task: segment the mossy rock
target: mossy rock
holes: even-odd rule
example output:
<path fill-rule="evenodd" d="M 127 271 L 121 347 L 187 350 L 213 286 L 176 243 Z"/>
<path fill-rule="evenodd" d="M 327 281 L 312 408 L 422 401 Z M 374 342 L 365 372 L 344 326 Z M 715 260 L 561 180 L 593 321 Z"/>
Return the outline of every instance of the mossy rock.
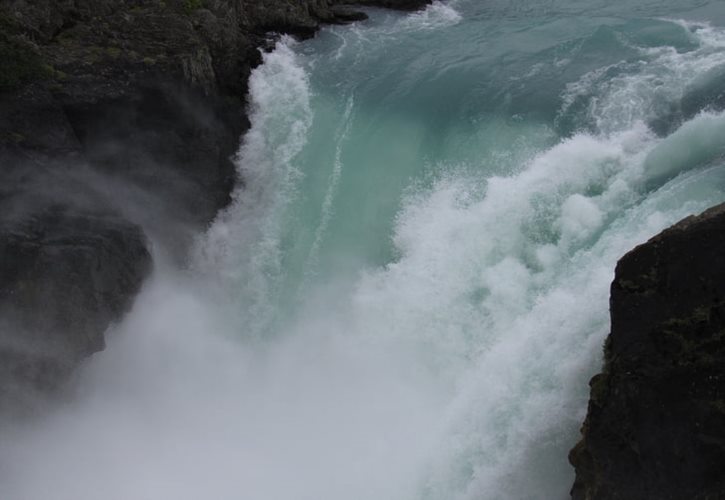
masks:
<path fill-rule="evenodd" d="M 28 44 L 22 40 L 0 34 L 0 91 L 13 90 L 33 81 L 52 78 L 54 72 L 52 67 L 44 63 L 39 54 Z"/>
<path fill-rule="evenodd" d="M 118 59 L 121 54 L 121 49 L 117 47 L 107 47 L 105 50 L 107 56 L 113 59 Z"/>
<path fill-rule="evenodd" d="M 0 7 L 0 33 L 7 35 L 18 35 L 19 29 L 17 23 L 9 13 Z"/>
<path fill-rule="evenodd" d="M 53 73 L 53 68 L 44 63 L 34 47 L 20 36 L 21 31 L 15 19 L 0 7 L 0 91 L 13 90 L 29 82 L 52 77 Z"/>
<path fill-rule="evenodd" d="M 53 75 L 53 68 L 43 63 L 41 59 L 35 52 L 4 41 L 0 41 L 0 90 L 11 90 L 33 81 L 51 78 Z"/>
<path fill-rule="evenodd" d="M 25 140 L 25 136 L 17 132 L 11 131 L 0 134 L 0 144 L 12 144 L 17 145 L 23 143 Z"/>
<path fill-rule="evenodd" d="M 183 3 L 183 7 L 186 13 L 189 14 L 203 7 L 203 1 L 201 0 L 184 0 Z"/>

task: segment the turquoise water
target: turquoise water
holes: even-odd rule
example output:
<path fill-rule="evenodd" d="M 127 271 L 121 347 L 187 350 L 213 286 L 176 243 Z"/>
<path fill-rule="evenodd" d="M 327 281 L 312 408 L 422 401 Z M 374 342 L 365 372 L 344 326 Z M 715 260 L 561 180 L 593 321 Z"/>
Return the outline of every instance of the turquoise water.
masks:
<path fill-rule="evenodd" d="M 589 378 L 600 369 L 601 347 L 608 331 L 608 291 L 618 257 L 675 221 L 725 200 L 725 3 L 713 1 L 588 2 L 456 1 L 434 4 L 423 12 L 407 14 L 370 10 L 370 22 L 324 29 L 314 40 L 299 43 L 283 38 L 251 77 L 252 129 L 241 145 L 237 163 L 245 182 L 231 205 L 199 239 L 188 269 L 175 269 L 157 248 L 157 270 L 129 317 L 111 333 L 112 343 L 84 371 L 76 398 L 43 422 L 16 431 L 0 454 L 0 478 L 13 499 L 152 499 L 359 500 L 565 499 L 574 477 L 566 458 L 586 413 Z"/>

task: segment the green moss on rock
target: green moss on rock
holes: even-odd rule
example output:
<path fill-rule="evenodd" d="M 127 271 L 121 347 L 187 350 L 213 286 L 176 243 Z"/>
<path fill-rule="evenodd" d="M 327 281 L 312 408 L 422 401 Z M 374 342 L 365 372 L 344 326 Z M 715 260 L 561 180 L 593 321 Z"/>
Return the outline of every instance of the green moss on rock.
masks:
<path fill-rule="evenodd" d="M 0 91 L 12 90 L 30 82 L 53 77 L 53 68 L 43 62 L 41 58 L 30 45 L 18 39 L 4 35 L 0 35 Z"/>
<path fill-rule="evenodd" d="M 53 68 L 44 63 L 34 46 L 23 38 L 19 27 L 15 19 L 4 10 L 0 8 L 0 91 L 13 90 L 33 81 L 50 78 L 53 76 Z"/>
<path fill-rule="evenodd" d="M 202 0 L 184 0 L 183 4 L 185 12 L 189 14 L 203 7 L 203 3 Z"/>

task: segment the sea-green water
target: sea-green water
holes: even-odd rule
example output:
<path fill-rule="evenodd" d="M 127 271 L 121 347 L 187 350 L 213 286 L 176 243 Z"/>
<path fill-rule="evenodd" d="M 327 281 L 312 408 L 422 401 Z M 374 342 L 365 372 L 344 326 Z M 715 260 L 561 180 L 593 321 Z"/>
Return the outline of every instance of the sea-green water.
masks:
<path fill-rule="evenodd" d="M 586 413 L 589 378 L 600 369 L 601 347 L 608 331 L 608 291 L 617 258 L 669 225 L 725 199 L 725 1 L 550 1 L 452 0 L 409 15 L 371 9 L 369 22 L 326 28 L 314 39 L 300 44 L 284 37 L 251 77 L 252 128 L 241 144 L 237 165 L 245 181 L 233 203 L 199 239 L 187 270 L 166 263 L 159 248 L 156 273 L 127 319 L 111 333 L 112 343 L 84 371 L 76 399 L 43 421 L 16 431 L 0 453 L 0 479 L 11 500 L 71 499 L 418 500 L 564 499 L 574 478 L 566 457 Z"/>

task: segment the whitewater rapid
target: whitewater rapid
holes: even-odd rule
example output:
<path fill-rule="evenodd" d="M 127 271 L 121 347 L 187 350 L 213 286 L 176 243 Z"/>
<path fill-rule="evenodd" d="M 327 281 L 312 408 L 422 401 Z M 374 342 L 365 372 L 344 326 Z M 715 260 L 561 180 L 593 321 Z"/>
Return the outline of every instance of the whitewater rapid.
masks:
<path fill-rule="evenodd" d="M 725 68 L 725 29 L 700 22 L 647 18 L 643 27 L 602 28 L 589 38 L 557 41 L 551 50 L 540 49 L 541 66 L 511 63 L 512 73 L 486 84 L 468 75 L 483 70 L 474 55 L 491 41 L 481 38 L 476 3 L 461 0 L 408 15 L 374 12 L 372 23 L 325 29 L 315 41 L 299 43 L 283 37 L 249 81 L 252 130 L 243 138 L 236 162 L 244 184 L 205 234 L 199 235 L 187 267 L 179 270 L 157 247 L 154 273 L 125 320 L 108 331 L 109 346 L 85 366 L 73 397 L 42 419 L 4 429 L 0 458 L 1 498 L 12 500 L 174 499 L 351 500 L 565 499 L 574 477 L 566 458 L 586 413 L 589 378 L 600 368 L 602 344 L 608 331 L 608 298 L 615 262 L 627 251 L 679 219 L 725 199 L 725 113 L 716 109 L 681 110 L 681 102 Z M 515 95 L 552 82 L 547 70 L 563 77 L 550 93 L 550 109 L 529 116 L 517 112 Z M 570 69 L 591 40 L 615 40 L 626 39 L 611 58 Z M 441 43 L 472 39 L 470 48 L 447 53 Z M 381 53 L 392 58 L 395 44 L 402 46 L 400 58 L 381 68 Z M 442 103 L 433 97 L 448 92 L 461 100 Z M 494 113 L 492 103 L 505 105 L 510 117 Z M 636 38 L 646 28 L 654 40 Z"/>

